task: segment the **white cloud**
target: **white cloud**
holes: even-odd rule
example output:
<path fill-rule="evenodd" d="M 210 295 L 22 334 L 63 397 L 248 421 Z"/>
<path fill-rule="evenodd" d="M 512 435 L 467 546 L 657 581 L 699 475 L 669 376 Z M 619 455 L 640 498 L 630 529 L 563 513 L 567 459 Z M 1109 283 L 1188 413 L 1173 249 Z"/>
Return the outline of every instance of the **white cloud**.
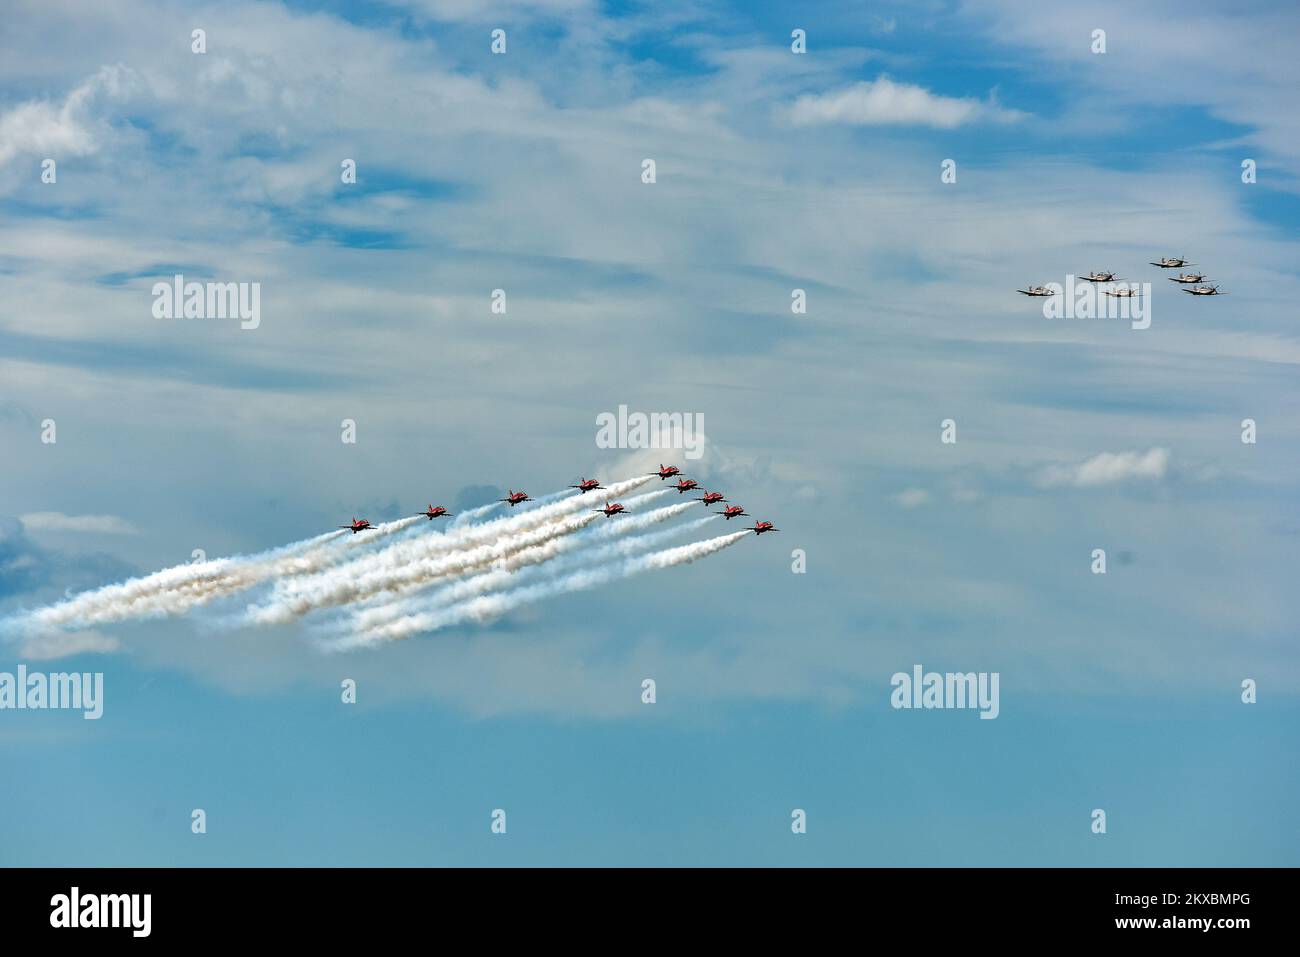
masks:
<path fill-rule="evenodd" d="M 53 158 L 69 155 L 78 156 L 95 152 L 100 145 L 87 115 L 94 99 L 101 95 L 119 97 L 131 78 L 130 72 L 120 67 L 103 67 L 99 72 L 71 91 L 61 105 L 39 100 L 22 103 L 0 116 L 0 164 L 22 153 L 31 153 Z"/>
<path fill-rule="evenodd" d="M 894 82 L 883 76 L 874 81 L 862 82 L 833 92 L 800 96 L 789 111 L 789 121 L 798 126 L 838 123 L 853 125 L 917 125 L 948 129 L 976 121 L 1015 122 L 1027 114 L 999 107 L 992 99 L 987 101 L 971 98 L 954 98 L 935 94 L 918 85 Z"/>
<path fill-rule="evenodd" d="M 34 531 L 47 531 L 80 532 L 94 534 L 122 535 L 137 534 L 137 530 L 128 522 L 120 517 L 109 515 L 69 515 L 59 512 L 36 512 L 19 516 L 26 529 Z"/>
<path fill-rule="evenodd" d="M 1166 477 L 1169 461 L 1169 451 L 1163 448 L 1153 448 L 1145 452 L 1101 453 L 1077 465 L 1067 466 L 1050 466 L 1040 474 L 1040 484 L 1051 486 L 1069 485 L 1079 487 L 1088 487 L 1135 479 L 1158 481 Z"/>
<path fill-rule="evenodd" d="M 893 500 L 899 505 L 904 508 L 914 508 L 925 504 L 931 499 L 927 490 L 919 488 L 909 488 L 893 496 Z"/>

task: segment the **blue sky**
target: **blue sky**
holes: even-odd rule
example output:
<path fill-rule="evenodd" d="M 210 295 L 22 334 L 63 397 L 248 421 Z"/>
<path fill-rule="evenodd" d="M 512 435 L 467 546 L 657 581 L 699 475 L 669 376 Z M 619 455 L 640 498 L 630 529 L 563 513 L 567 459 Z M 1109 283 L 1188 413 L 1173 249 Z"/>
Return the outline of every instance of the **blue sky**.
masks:
<path fill-rule="evenodd" d="M 386 520 L 438 501 L 462 509 L 513 486 L 541 495 L 587 475 L 623 479 L 670 455 L 596 447 L 596 415 L 628 408 L 702 413 L 709 445 L 684 471 L 783 529 L 702 561 L 533 605 L 495 620 L 347 655 L 322 655 L 298 628 L 228 631 L 213 624 L 220 610 L 100 627 L 60 659 L 47 646 L 0 638 L 0 672 L 28 666 L 105 672 L 105 717 L 0 711 L 0 756 L 17 785 L 0 794 L 0 864 L 1297 864 L 1299 671 L 1294 640 L 1300 338 L 1294 332 L 1300 214 L 1297 13 L 1291 4 L 1110 3 L 664 4 L 404 2 L 179 4 L 126 0 L 110 14 L 67 3 L 18 3 L 0 45 L 0 616 L 206 554 L 245 554 L 306 538 L 358 514 Z M 1152 284 L 1152 324 L 1050 319 L 1014 289 L 1096 269 Z M 150 288 L 174 274 L 262 284 L 262 325 L 154 319 Z M 1000 673 L 1001 714 L 891 709 L 890 676 L 914 666 Z M 1232 296 L 1183 297 L 1148 261 L 1185 253 Z M 808 290 L 808 315 L 790 314 L 791 289 Z M 508 315 L 488 312 L 492 289 L 508 290 Z M 338 702 L 343 677 L 358 681 L 358 704 Z M 190 834 L 190 809 L 206 809 L 208 834 Z M 808 834 L 790 833 L 791 809 L 808 811 Z M 1107 809 L 1108 834 L 1090 833 L 1092 809 Z M 510 815 L 505 837 L 488 831 L 496 807 Z M 357 444 L 339 442 L 341 419 L 358 422 Z M 1105 577 L 1088 571 L 1097 547 L 1111 558 Z M 339 182 L 342 159 L 357 160 L 358 183 Z M 1240 442 L 1242 418 L 1257 420 L 1257 444 Z M 488 51 L 496 27 L 508 31 L 506 55 Z M 190 52 L 192 29 L 207 30 L 208 53 Z M 1245 678 L 1259 683 L 1258 704 L 1240 703 Z M 957 444 L 938 441 L 945 418 L 957 420 Z M 808 53 L 789 51 L 794 28 L 807 30 Z M 807 552 L 807 574 L 791 574 L 791 550 Z M 957 161 L 957 183 L 940 183 L 942 160 Z M 58 183 L 41 183 L 41 160 L 53 157 Z M 58 443 L 41 444 L 43 420 L 57 421 Z M 660 700 L 640 703 L 648 675 Z"/>

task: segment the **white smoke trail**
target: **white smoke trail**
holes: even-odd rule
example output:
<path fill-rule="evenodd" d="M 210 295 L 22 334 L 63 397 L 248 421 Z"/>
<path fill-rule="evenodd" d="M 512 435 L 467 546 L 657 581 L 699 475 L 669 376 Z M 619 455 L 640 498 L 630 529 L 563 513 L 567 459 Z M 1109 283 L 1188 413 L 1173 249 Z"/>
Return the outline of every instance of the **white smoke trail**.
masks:
<path fill-rule="evenodd" d="M 409 516 L 386 522 L 382 522 L 363 531 L 350 534 L 346 542 L 346 548 L 363 548 L 383 539 L 406 530 L 420 523 L 423 516 Z M 339 529 L 346 532 L 348 529 Z"/>
<path fill-rule="evenodd" d="M 467 524 L 471 524 L 478 518 L 499 508 L 504 503 L 498 502 L 493 502 L 465 510 L 453 517 L 447 527 L 449 530 L 462 527 Z"/>
<path fill-rule="evenodd" d="M 559 539 L 523 550 L 493 564 L 492 569 L 443 587 L 430 595 L 420 595 L 359 608 L 348 617 L 321 628 L 319 634 L 343 634 L 363 631 L 417 612 L 436 610 L 487 592 L 517 586 L 540 576 L 553 576 L 578 566 L 597 565 L 611 559 L 627 557 L 657 546 L 667 540 L 701 528 L 717 517 L 719 513 L 711 513 L 700 519 L 663 531 L 640 535 L 569 555 L 563 555 L 560 550 L 572 543 L 608 532 L 635 532 L 651 523 L 647 521 L 635 526 L 623 521 L 617 528 L 609 526 L 571 538 Z M 686 502 L 638 517 L 648 520 L 664 521 L 685 510 Z"/>
<path fill-rule="evenodd" d="M 351 603 L 385 592 L 426 584 L 485 566 L 518 550 L 578 531 L 600 517 L 592 513 L 551 522 L 531 530 L 502 538 L 496 542 L 427 556 L 396 568 L 378 568 L 353 576 L 326 575 L 311 579 L 279 581 L 268 603 L 248 607 L 244 620 L 250 624 L 264 625 L 283 624 L 318 609 Z"/>
<path fill-rule="evenodd" d="M 635 496 L 627 500 L 624 504 L 628 510 L 635 510 L 647 503 L 671 494 L 672 489 L 660 489 Z"/>
<path fill-rule="evenodd" d="M 0 634 L 43 635 L 71 626 L 83 628 L 130 619 L 182 614 L 197 606 L 273 580 L 280 589 L 296 579 L 317 582 L 333 570 L 345 576 L 368 574 L 378 569 L 398 569 L 423 557 L 473 546 L 503 542 L 493 557 L 508 554 L 517 547 L 532 547 L 554 534 L 566 534 L 587 524 L 562 521 L 585 506 L 584 498 L 564 490 L 541 497 L 542 504 L 523 513 L 479 524 L 468 524 L 454 532 L 406 537 L 425 521 L 419 516 L 408 516 L 351 536 L 343 528 L 264 552 L 175 566 L 146 576 L 95 589 L 43 608 L 0 619 Z M 651 482 L 651 475 L 613 484 L 607 491 L 612 498 Z M 442 572 L 456 575 L 477 567 L 475 562 L 488 552 L 467 557 L 458 572 L 455 561 L 442 565 Z M 510 545 L 501 541 L 508 536 L 547 528 L 540 539 L 535 536 Z M 467 511 L 474 517 L 486 514 L 500 502 Z M 628 506 L 657 497 L 658 492 L 630 499 Z M 382 587 L 378 576 L 366 587 Z"/>
<path fill-rule="evenodd" d="M 283 580 L 266 603 L 248 608 L 244 621 L 250 624 L 282 624 L 319 609 L 392 597 L 424 588 L 444 579 L 500 565 L 525 551 L 533 562 L 541 562 L 592 541 L 640 530 L 670 519 L 689 509 L 693 503 L 680 503 L 642 515 L 626 514 L 613 516 L 609 525 L 585 536 L 573 536 L 596 520 L 601 510 L 589 509 L 587 514 L 553 520 L 526 530 L 500 536 L 487 544 L 449 549 L 436 542 L 421 558 L 412 556 L 404 564 L 342 569 L 324 576 Z M 658 490 L 628 501 L 643 504 L 662 495 Z"/>
<path fill-rule="evenodd" d="M 632 534 L 669 520 L 689 510 L 692 503 L 679 503 L 642 514 L 624 513 L 613 516 L 600 527 L 573 534 L 574 530 L 583 530 L 593 521 L 598 510 L 593 509 L 591 517 L 583 516 L 576 520 L 568 519 L 496 541 L 491 553 L 481 551 L 477 554 L 490 555 L 479 562 L 470 558 L 456 563 L 454 572 L 461 574 L 476 571 L 478 567 L 517 568 L 542 562 L 582 547 L 618 536 Z M 448 576 L 446 559 L 435 561 L 426 560 L 402 568 L 379 588 L 371 588 L 372 594 L 351 600 L 346 604 L 388 602 L 401 595 L 420 590 Z M 660 496 L 658 491 L 628 501 L 628 508 L 635 501 L 645 502 Z M 301 588 L 301 584 L 291 584 L 288 588 Z"/>
<path fill-rule="evenodd" d="M 236 556 L 174 566 L 148 575 L 89 591 L 41 609 L 16 615 L 5 622 L 9 630 L 41 632 L 71 624 L 82 626 L 113 622 L 135 617 L 155 617 L 186 609 L 228 581 L 246 574 L 247 570 L 294 558 L 342 537 L 346 532 L 335 530 L 306 540 L 248 556 Z"/>
<path fill-rule="evenodd" d="M 555 501 L 570 495 L 574 490 L 569 488 L 565 488 L 534 498 L 528 503 L 524 503 L 523 507 L 527 508 L 531 505 L 535 507 Z"/>
<path fill-rule="evenodd" d="M 501 548 L 495 557 L 481 564 L 483 569 L 512 571 L 543 563 L 549 564 L 559 556 L 623 535 L 631 535 L 667 521 L 687 511 L 690 503 L 679 503 L 643 514 L 614 516 L 598 528 L 584 530 L 578 534 L 548 535 L 533 534 L 529 539 L 512 538 L 509 547 Z M 445 575 L 427 579 L 413 577 L 408 585 L 400 585 L 349 604 L 391 607 L 404 603 L 419 604 L 426 600 L 423 596 L 407 598 L 400 597 L 421 590 Z M 606 553 L 607 548 L 597 548 L 593 554 L 583 553 L 584 561 Z M 478 572 L 478 568 L 466 568 L 465 572 Z M 682 532 L 680 528 L 668 533 L 674 535 Z M 684 527 L 693 529 L 699 522 Z"/>
<path fill-rule="evenodd" d="M 508 502 L 498 500 L 468 510 L 455 517 L 448 527 L 452 528 L 471 523 L 476 519 L 495 510 L 508 506 Z M 516 506 L 509 506 L 513 515 L 516 511 L 525 512 L 537 507 L 565 498 L 573 493 L 573 489 L 564 488 L 531 499 Z"/>
<path fill-rule="evenodd" d="M 383 550 L 314 574 L 279 580 L 269 601 L 249 608 L 245 621 L 253 623 L 283 623 L 318 607 L 327 607 L 362 599 L 374 594 L 472 569 L 474 564 L 462 564 L 457 557 L 468 551 L 479 564 L 503 556 L 516 548 L 532 546 L 554 536 L 567 534 L 590 523 L 586 521 L 572 528 L 567 519 L 590 504 L 580 496 L 569 496 L 557 502 L 439 535 L 395 542 Z M 621 494 L 646 484 L 650 479 L 639 477 L 610 485 L 611 494 Z"/>
<path fill-rule="evenodd" d="M 447 526 L 448 530 L 461 528 L 472 523 L 481 517 L 506 506 L 506 502 L 498 500 L 463 511 L 454 517 Z M 530 506 L 535 507 L 547 504 L 569 496 L 573 490 L 565 488 L 543 495 L 524 503 L 520 506 L 511 506 L 513 515 L 516 508 L 526 512 L 531 510 Z"/>
<path fill-rule="evenodd" d="M 420 520 L 416 516 L 382 523 L 364 532 L 349 535 L 346 529 L 335 530 L 295 543 L 244 556 L 235 556 L 176 566 L 123 583 L 105 586 L 12 619 L 5 623 L 6 630 L 42 633 L 70 625 L 80 628 L 126 620 L 177 615 L 218 598 L 225 597 L 277 577 L 315 571 L 342 560 L 347 554 L 362 550 L 407 529 Z"/>
<path fill-rule="evenodd" d="M 482 595 L 447 609 L 417 613 L 325 645 L 332 650 L 347 650 L 390 640 L 397 640 L 467 621 L 487 621 L 516 608 L 560 594 L 595 587 L 649 570 L 665 568 L 698 560 L 730 546 L 750 533 L 745 530 L 628 559 L 615 565 L 582 570 L 555 580 L 495 594 Z"/>

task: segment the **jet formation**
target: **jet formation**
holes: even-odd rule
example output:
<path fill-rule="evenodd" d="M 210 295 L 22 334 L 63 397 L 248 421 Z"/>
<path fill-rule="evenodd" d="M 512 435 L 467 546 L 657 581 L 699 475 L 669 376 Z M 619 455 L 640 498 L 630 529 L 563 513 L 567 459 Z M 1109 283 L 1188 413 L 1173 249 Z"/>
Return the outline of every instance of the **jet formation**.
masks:
<path fill-rule="evenodd" d="M 1218 285 L 1208 281 L 1206 276 L 1200 273 L 1180 272 L 1177 276 L 1165 277 L 1182 287 L 1182 291 L 1192 295 L 1202 296 L 1228 295 L 1218 290 Z M 1117 278 L 1116 273 L 1111 271 L 1093 271 L 1079 278 L 1099 285 L 1126 282 Z M 1181 269 L 1196 265 L 1183 257 L 1162 257 L 1148 264 L 1163 269 Z M 1016 289 L 1018 293 L 1031 297 L 1052 297 L 1055 293 L 1045 284 L 1028 286 L 1024 289 Z M 1121 286 L 1117 288 L 1102 290 L 1103 294 L 1113 298 L 1138 298 L 1142 294 L 1134 288 Z"/>
<path fill-rule="evenodd" d="M 701 490 L 695 480 L 681 477 L 672 488 L 681 493 L 696 490 L 704 494 L 695 500 L 701 502 L 707 507 L 728 501 L 721 492 Z M 429 504 L 424 511 L 416 513 L 414 517 L 425 517 L 430 520 L 453 517 L 455 513 L 451 513 L 443 506 Z M 507 497 L 497 500 L 513 507 L 522 503 L 534 501 L 526 492 L 510 489 Z M 376 530 L 369 520 L 353 517 L 350 524 L 337 526 L 353 533 Z M 577 489 L 582 494 L 591 491 L 605 488 L 596 480 L 583 477 L 577 484 L 570 484 L 568 488 Z M 604 507 L 591 510 L 604 514 L 607 518 L 626 513 L 624 504 L 606 501 Z M 734 517 L 749 516 L 740 505 L 724 505 L 723 510 L 714 512 L 728 520 Z M 661 480 L 680 475 L 679 467 L 661 465 L 659 471 L 649 474 L 658 476 Z M 778 531 L 771 522 L 761 521 L 748 528 L 757 535 L 770 531 Z"/>

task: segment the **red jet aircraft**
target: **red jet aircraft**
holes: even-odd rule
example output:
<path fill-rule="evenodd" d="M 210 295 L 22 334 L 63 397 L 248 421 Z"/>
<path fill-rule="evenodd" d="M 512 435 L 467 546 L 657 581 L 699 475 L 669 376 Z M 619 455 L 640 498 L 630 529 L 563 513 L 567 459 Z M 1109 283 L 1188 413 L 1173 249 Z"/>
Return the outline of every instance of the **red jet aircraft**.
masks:
<path fill-rule="evenodd" d="M 680 474 L 680 468 L 673 466 L 664 466 L 661 464 L 657 473 L 649 473 L 653 475 L 658 475 L 662 480 Z"/>
<path fill-rule="evenodd" d="M 742 506 L 737 505 L 733 505 L 725 508 L 722 513 L 727 520 L 733 517 L 748 516 L 748 514 L 744 511 Z"/>
<path fill-rule="evenodd" d="M 766 532 L 775 531 L 779 531 L 779 529 L 774 528 L 771 522 L 761 521 L 748 529 L 755 532 L 757 536 Z"/>
<path fill-rule="evenodd" d="M 607 517 L 611 517 L 617 514 L 624 512 L 624 505 L 617 503 L 612 504 L 607 502 L 603 509 L 595 509 L 592 511 L 602 513 Z"/>
<path fill-rule="evenodd" d="M 512 488 L 508 497 L 498 501 L 509 503 L 512 507 L 523 502 L 533 500 L 523 491 L 515 492 Z"/>
<path fill-rule="evenodd" d="M 431 520 L 440 517 L 450 517 L 454 515 L 441 506 L 435 507 L 430 504 L 425 512 L 416 513 L 417 516 L 424 516 Z"/>
<path fill-rule="evenodd" d="M 350 529 L 353 534 L 366 530 L 373 530 L 373 527 L 369 521 L 364 519 L 358 520 L 354 516 L 350 525 L 337 526 L 342 529 Z"/>
<path fill-rule="evenodd" d="M 673 487 L 680 493 L 699 488 L 696 481 L 688 479 L 682 479 Z"/>
<path fill-rule="evenodd" d="M 703 497 L 699 500 L 703 502 L 706 506 L 715 503 L 727 501 L 720 492 L 708 492 L 706 491 Z"/>
<path fill-rule="evenodd" d="M 568 487 L 578 489 L 583 493 L 593 490 L 605 488 L 594 479 L 587 479 L 584 477 L 579 484 Z"/>

